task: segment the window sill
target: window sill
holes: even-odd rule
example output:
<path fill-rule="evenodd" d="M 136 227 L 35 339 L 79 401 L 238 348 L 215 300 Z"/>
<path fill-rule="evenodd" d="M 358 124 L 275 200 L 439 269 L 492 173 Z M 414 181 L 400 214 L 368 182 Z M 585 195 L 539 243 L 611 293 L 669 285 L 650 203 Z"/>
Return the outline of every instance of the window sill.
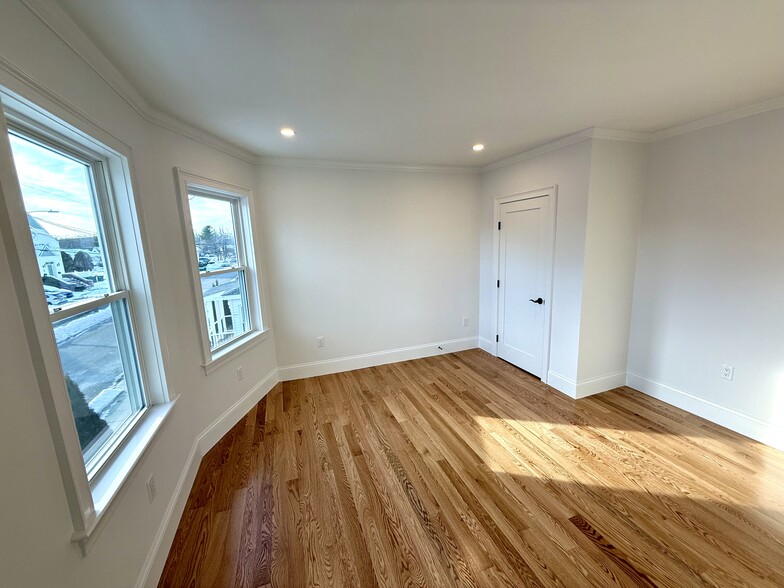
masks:
<path fill-rule="evenodd" d="M 111 459 L 91 483 L 91 487 L 95 509 L 84 531 L 76 533 L 72 536 L 72 541 L 78 543 L 84 556 L 88 553 L 116 504 L 116 500 L 123 494 L 134 471 L 172 411 L 177 398 L 167 403 L 156 405 L 149 408 L 130 433 L 128 438 Z"/>
<path fill-rule="evenodd" d="M 221 367 L 244 352 L 251 347 L 267 339 L 272 330 L 268 328 L 261 331 L 253 331 L 243 336 L 233 343 L 220 350 L 210 361 L 205 362 L 202 366 L 206 374 L 209 374 Z"/>

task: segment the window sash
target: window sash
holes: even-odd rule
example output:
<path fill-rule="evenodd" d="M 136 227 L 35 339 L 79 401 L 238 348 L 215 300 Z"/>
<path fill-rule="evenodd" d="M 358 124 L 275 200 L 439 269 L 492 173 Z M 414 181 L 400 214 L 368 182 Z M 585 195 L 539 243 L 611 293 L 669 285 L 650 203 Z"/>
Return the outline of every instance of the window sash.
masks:
<path fill-rule="evenodd" d="M 244 266 L 240 268 L 227 268 L 204 274 L 199 275 L 198 286 L 201 292 L 202 306 L 205 310 L 206 320 L 204 324 L 209 342 L 210 350 L 213 355 L 225 348 L 236 343 L 244 337 L 253 332 L 253 322 L 251 316 L 249 289 L 249 273 Z M 243 321 L 246 327 L 243 332 L 213 347 L 209 331 L 209 324 L 215 325 L 225 321 L 225 315 L 222 319 L 218 314 L 223 315 L 223 304 L 216 304 L 217 301 L 213 300 L 208 312 L 205 306 L 206 301 L 201 283 L 201 279 L 216 275 L 221 275 L 226 273 L 241 274 L 240 281 L 240 296 L 243 308 Z M 236 325 L 232 324 L 232 331 L 236 330 Z"/>
<path fill-rule="evenodd" d="M 89 195 L 98 243 L 102 254 L 105 276 L 110 292 L 100 297 L 76 301 L 49 308 L 48 318 L 53 338 L 55 323 L 89 311 L 110 307 L 123 370 L 126 376 L 127 391 L 132 414 L 89 459 L 81 459 L 89 484 L 99 474 L 142 417 L 150 405 L 145 383 L 145 373 L 136 335 L 135 318 L 131 302 L 130 292 L 124 285 L 128 283 L 123 258 L 115 206 L 108 189 L 107 169 L 101 156 L 21 116 L 5 110 L 8 133 L 86 166 Z M 65 379 L 66 375 L 56 341 L 54 341 L 57 363 L 56 367 L 61 379 L 62 390 L 66 390 Z M 21 209 L 27 214 L 20 184 Z M 32 234 L 28 237 L 29 245 L 33 247 Z M 16 164 L 11 152 L 12 162 Z"/>
<path fill-rule="evenodd" d="M 110 291 L 119 291 L 127 289 L 127 273 L 122 259 L 119 235 L 116 229 L 118 225 L 113 203 L 110 197 L 106 175 L 106 168 L 101 156 L 52 132 L 41 128 L 34 123 L 19 115 L 5 111 L 9 133 L 59 154 L 85 166 L 89 169 L 88 178 L 90 185 L 90 198 L 97 231 L 97 237 L 104 261 L 104 267 Z"/>

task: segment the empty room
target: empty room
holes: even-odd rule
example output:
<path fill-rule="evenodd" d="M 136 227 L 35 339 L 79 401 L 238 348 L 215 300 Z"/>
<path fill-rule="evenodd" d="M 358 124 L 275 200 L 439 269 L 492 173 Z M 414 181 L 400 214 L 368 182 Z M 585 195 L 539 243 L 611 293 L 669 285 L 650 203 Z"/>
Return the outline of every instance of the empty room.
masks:
<path fill-rule="evenodd" d="M 762 0 L 0 0 L 0 472 L 0 588 L 591 587 L 784 587 L 784 199 L 784 2 Z"/>

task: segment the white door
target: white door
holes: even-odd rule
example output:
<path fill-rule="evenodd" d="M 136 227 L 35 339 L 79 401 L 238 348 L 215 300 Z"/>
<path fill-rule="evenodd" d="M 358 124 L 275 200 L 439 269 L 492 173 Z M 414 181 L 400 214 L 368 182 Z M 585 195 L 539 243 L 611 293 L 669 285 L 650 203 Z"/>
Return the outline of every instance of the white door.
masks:
<path fill-rule="evenodd" d="M 549 300 L 544 299 L 549 291 L 548 280 L 551 251 L 550 220 L 549 216 L 550 196 L 539 197 L 500 204 L 498 306 L 498 356 L 532 374 L 541 378 L 544 370 L 545 340 Z"/>

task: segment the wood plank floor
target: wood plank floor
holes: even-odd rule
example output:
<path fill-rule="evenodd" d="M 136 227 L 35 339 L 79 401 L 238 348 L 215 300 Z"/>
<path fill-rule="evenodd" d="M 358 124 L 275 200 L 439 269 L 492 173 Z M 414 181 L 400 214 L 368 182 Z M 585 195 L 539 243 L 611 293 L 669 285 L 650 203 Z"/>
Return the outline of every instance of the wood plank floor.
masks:
<path fill-rule="evenodd" d="M 521 371 L 481 351 L 470 351 L 280 384 L 204 456 L 159 584 L 164 587 L 204 586 L 281 587 L 318 586 L 472 586 L 476 587 L 527 586 L 716 586 L 784 587 L 784 454 L 626 388 L 577 401 L 570 400 Z"/>

